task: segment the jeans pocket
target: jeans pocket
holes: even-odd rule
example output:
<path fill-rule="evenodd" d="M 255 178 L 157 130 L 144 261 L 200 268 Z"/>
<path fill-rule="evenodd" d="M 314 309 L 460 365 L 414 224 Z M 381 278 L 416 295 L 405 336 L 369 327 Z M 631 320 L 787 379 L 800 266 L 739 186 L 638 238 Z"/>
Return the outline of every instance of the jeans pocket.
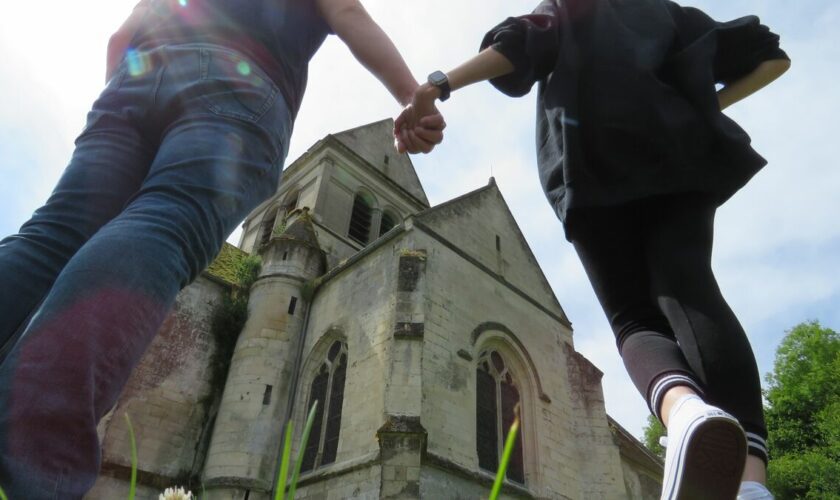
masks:
<path fill-rule="evenodd" d="M 200 49 L 201 70 L 201 95 L 210 111 L 216 114 L 255 123 L 270 109 L 278 93 L 278 88 L 260 68 L 243 56 L 231 51 Z"/>

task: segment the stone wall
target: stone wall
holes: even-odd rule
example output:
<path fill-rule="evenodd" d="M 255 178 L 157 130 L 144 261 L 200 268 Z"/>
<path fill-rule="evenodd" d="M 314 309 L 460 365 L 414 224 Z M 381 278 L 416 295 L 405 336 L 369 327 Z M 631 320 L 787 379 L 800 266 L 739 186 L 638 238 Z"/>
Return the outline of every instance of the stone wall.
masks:
<path fill-rule="evenodd" d="M 130 472 L 130 451 L 129 436 L 123 415 L 128 412 L 133 424 L 138 450 L 139 483 L 150 486 L 139 490 L 137 499 L 154 498 L 166 487 L 179 483 L 198 473 L 203 462 L 207 435 L 210 387 L 208 368 L 215 344 L 210 332 L 210 321 L 214 306 L 221 299 L 226 287 L 202 276 L 178 295 L 174 308 L 128 382 L 116 406 L 101 422 L 99 427 L 103 450 L 103 465 L 100 480 L 85 498 L 108 500 L 127 495 Z"/>

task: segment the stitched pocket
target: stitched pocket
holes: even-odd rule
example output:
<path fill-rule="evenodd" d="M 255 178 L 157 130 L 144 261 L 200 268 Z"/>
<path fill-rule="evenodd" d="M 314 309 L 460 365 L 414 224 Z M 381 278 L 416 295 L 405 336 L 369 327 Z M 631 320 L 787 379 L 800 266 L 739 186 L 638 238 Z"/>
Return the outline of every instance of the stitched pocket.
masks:
<path fill-rule="evenodd" d="M 254 64 L 246 58 L 235 53 L 217 50 L 200 49 L 201 65 L 202 96 L 209 110 L 216 114 L 250 122 L 257 122 L 272 105 L 278 93 L 276 85 Z"/>

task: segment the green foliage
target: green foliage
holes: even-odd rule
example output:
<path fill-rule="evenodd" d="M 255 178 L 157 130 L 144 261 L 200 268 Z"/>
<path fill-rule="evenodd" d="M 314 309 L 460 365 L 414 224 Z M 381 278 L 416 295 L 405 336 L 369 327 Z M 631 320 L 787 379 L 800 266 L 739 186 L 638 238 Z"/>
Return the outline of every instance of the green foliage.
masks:
<path fill-rule="evenodd" d="M 312 427 L 314 423 L 317 408 L 318 404 L 318 400 L 315 400 L 311 408 L 305 424 L 305 427 L 302 435 L 301 442 L 292 476 L 290 487 L 289 486 L 288 500 L 294 500 L 295 496 L 296 488 L 304 455 Z"/>
<path fill-rule="evenodd" d="M 8 499 L 5 493 L 2 488 L 1 486 L 0 489 L 0 500 L 8 500 Z"/>
<path fill-rule="evenodd" d="M 137 472 L 138 461 L 137 452 L 136 441 L 132 423 L 128 414 L 129 413 L 124 413 L 124 417 L 127 427 L 129 435 L 131 451 L 131 474 L 128 500 L 134 500 L 136 494 Z"/>
<path fill-rule="evenodd" d="M 288 473 L 290 460 L 293 429 L 293 421 L 289 421 L 286 427 L 282 457 L 278 473 L 277 484 L 278 486 L 276 490 L 274 500 L 283 500 L 287 485 Z"/>
<path fill-rule="evenodd" d="M 769 487 L 778 500 L 795 499 L 834 500 L 840 500 L 840 461 L 831 458 L 822 454 L 818 451 L 808 451 L 803 453 L 785 455 L 771 460 L 768 473 Z"/>
<path fill-rule="evenodd" d="M 659 442 L 659 439 L 666 434 L 666 430 L 662 423 L 652 414 L 647 417 L 647 424 L 644 428 L 644 443 L 648 450 L 664 460 L 665 450 Z"/>
<path fill-rule="evenodd" d="M 258 278 L 261 267 L 261 260 L 259 256 L 249 255 L 237 263 L 234 269 L 234 275 L 240 288 L 247 291 L 256 280 Z"/>
<path fill-rule="evenodd" d="M 286 427 L 283 450 L 281 460 L 278 471 L 277 484 L 274 500 L 294 500 L 296 491 L 297 483 L 303 459 L 303 456 L 307 446 L 310 433 L 314 422 L 318 401 L 316 400 L 313 404 L 308 415 L 303 432 L 299 449 L 295 464 L 292 473 L 291 481 L 288 487 L 288 494 L 286 494 L 287 484 L 287 479 L 290 463 L 291 449 L 293 429 L 293 422 L 289 421 Z"/>
<path fill-rule="evenodd" d="M 812 321 L 798 325 L 789 331 L 777 350 L 773 373 L 767 376 L 768 388 L 765 395 L 767 401 L 766 416 L 769 433 L 768 443 L 771 454 L 769 470 L 769 486 L 779 500 L 798 498 L 840 499 L 840 334 L 830 329 L 821 327 L 818 322 Z"/>
<path fill-rule="evenodd" d="M 493 487 L 488 500 L 496 500 L 500 492 L 505 478 L 506 472 L 514 447 L 520 424 L 519 409 L 518 403 L 514 409 L 516 416 L 509 429 L 505 443 L 502 459 L 499 464 Z"/>

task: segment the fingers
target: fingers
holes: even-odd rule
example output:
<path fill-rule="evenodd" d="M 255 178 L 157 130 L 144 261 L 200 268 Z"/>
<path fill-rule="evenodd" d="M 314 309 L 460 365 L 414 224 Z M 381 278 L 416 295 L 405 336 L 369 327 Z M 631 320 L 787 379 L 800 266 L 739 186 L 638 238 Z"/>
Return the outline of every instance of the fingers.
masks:
<path fill-rule="evenodd" d="M 418 153 L 428 153 L 432 151 L 436 143 L 424 140 L 424 139 L 418 136 L 414 129 L 403 129 L 400 135 L 400 139 L 405 146 L 407 152 L 415 154 Z"/>
<path fill-rule="evenodd" d="M 422 117 L 419 121 L 419 126 L 423 128 L 442 131 L 446 128 L 446 124 L 442 115 L 438 111 L 438 113 Z"/>
<path fill-rule="evenodd" d="M 426 143 L 434 145 L 440 144 L 443 139 L 443 131 L 441 130 L 425 128 L 426 127 L 417 127 L 412 130 L 418 138 Z"/>

